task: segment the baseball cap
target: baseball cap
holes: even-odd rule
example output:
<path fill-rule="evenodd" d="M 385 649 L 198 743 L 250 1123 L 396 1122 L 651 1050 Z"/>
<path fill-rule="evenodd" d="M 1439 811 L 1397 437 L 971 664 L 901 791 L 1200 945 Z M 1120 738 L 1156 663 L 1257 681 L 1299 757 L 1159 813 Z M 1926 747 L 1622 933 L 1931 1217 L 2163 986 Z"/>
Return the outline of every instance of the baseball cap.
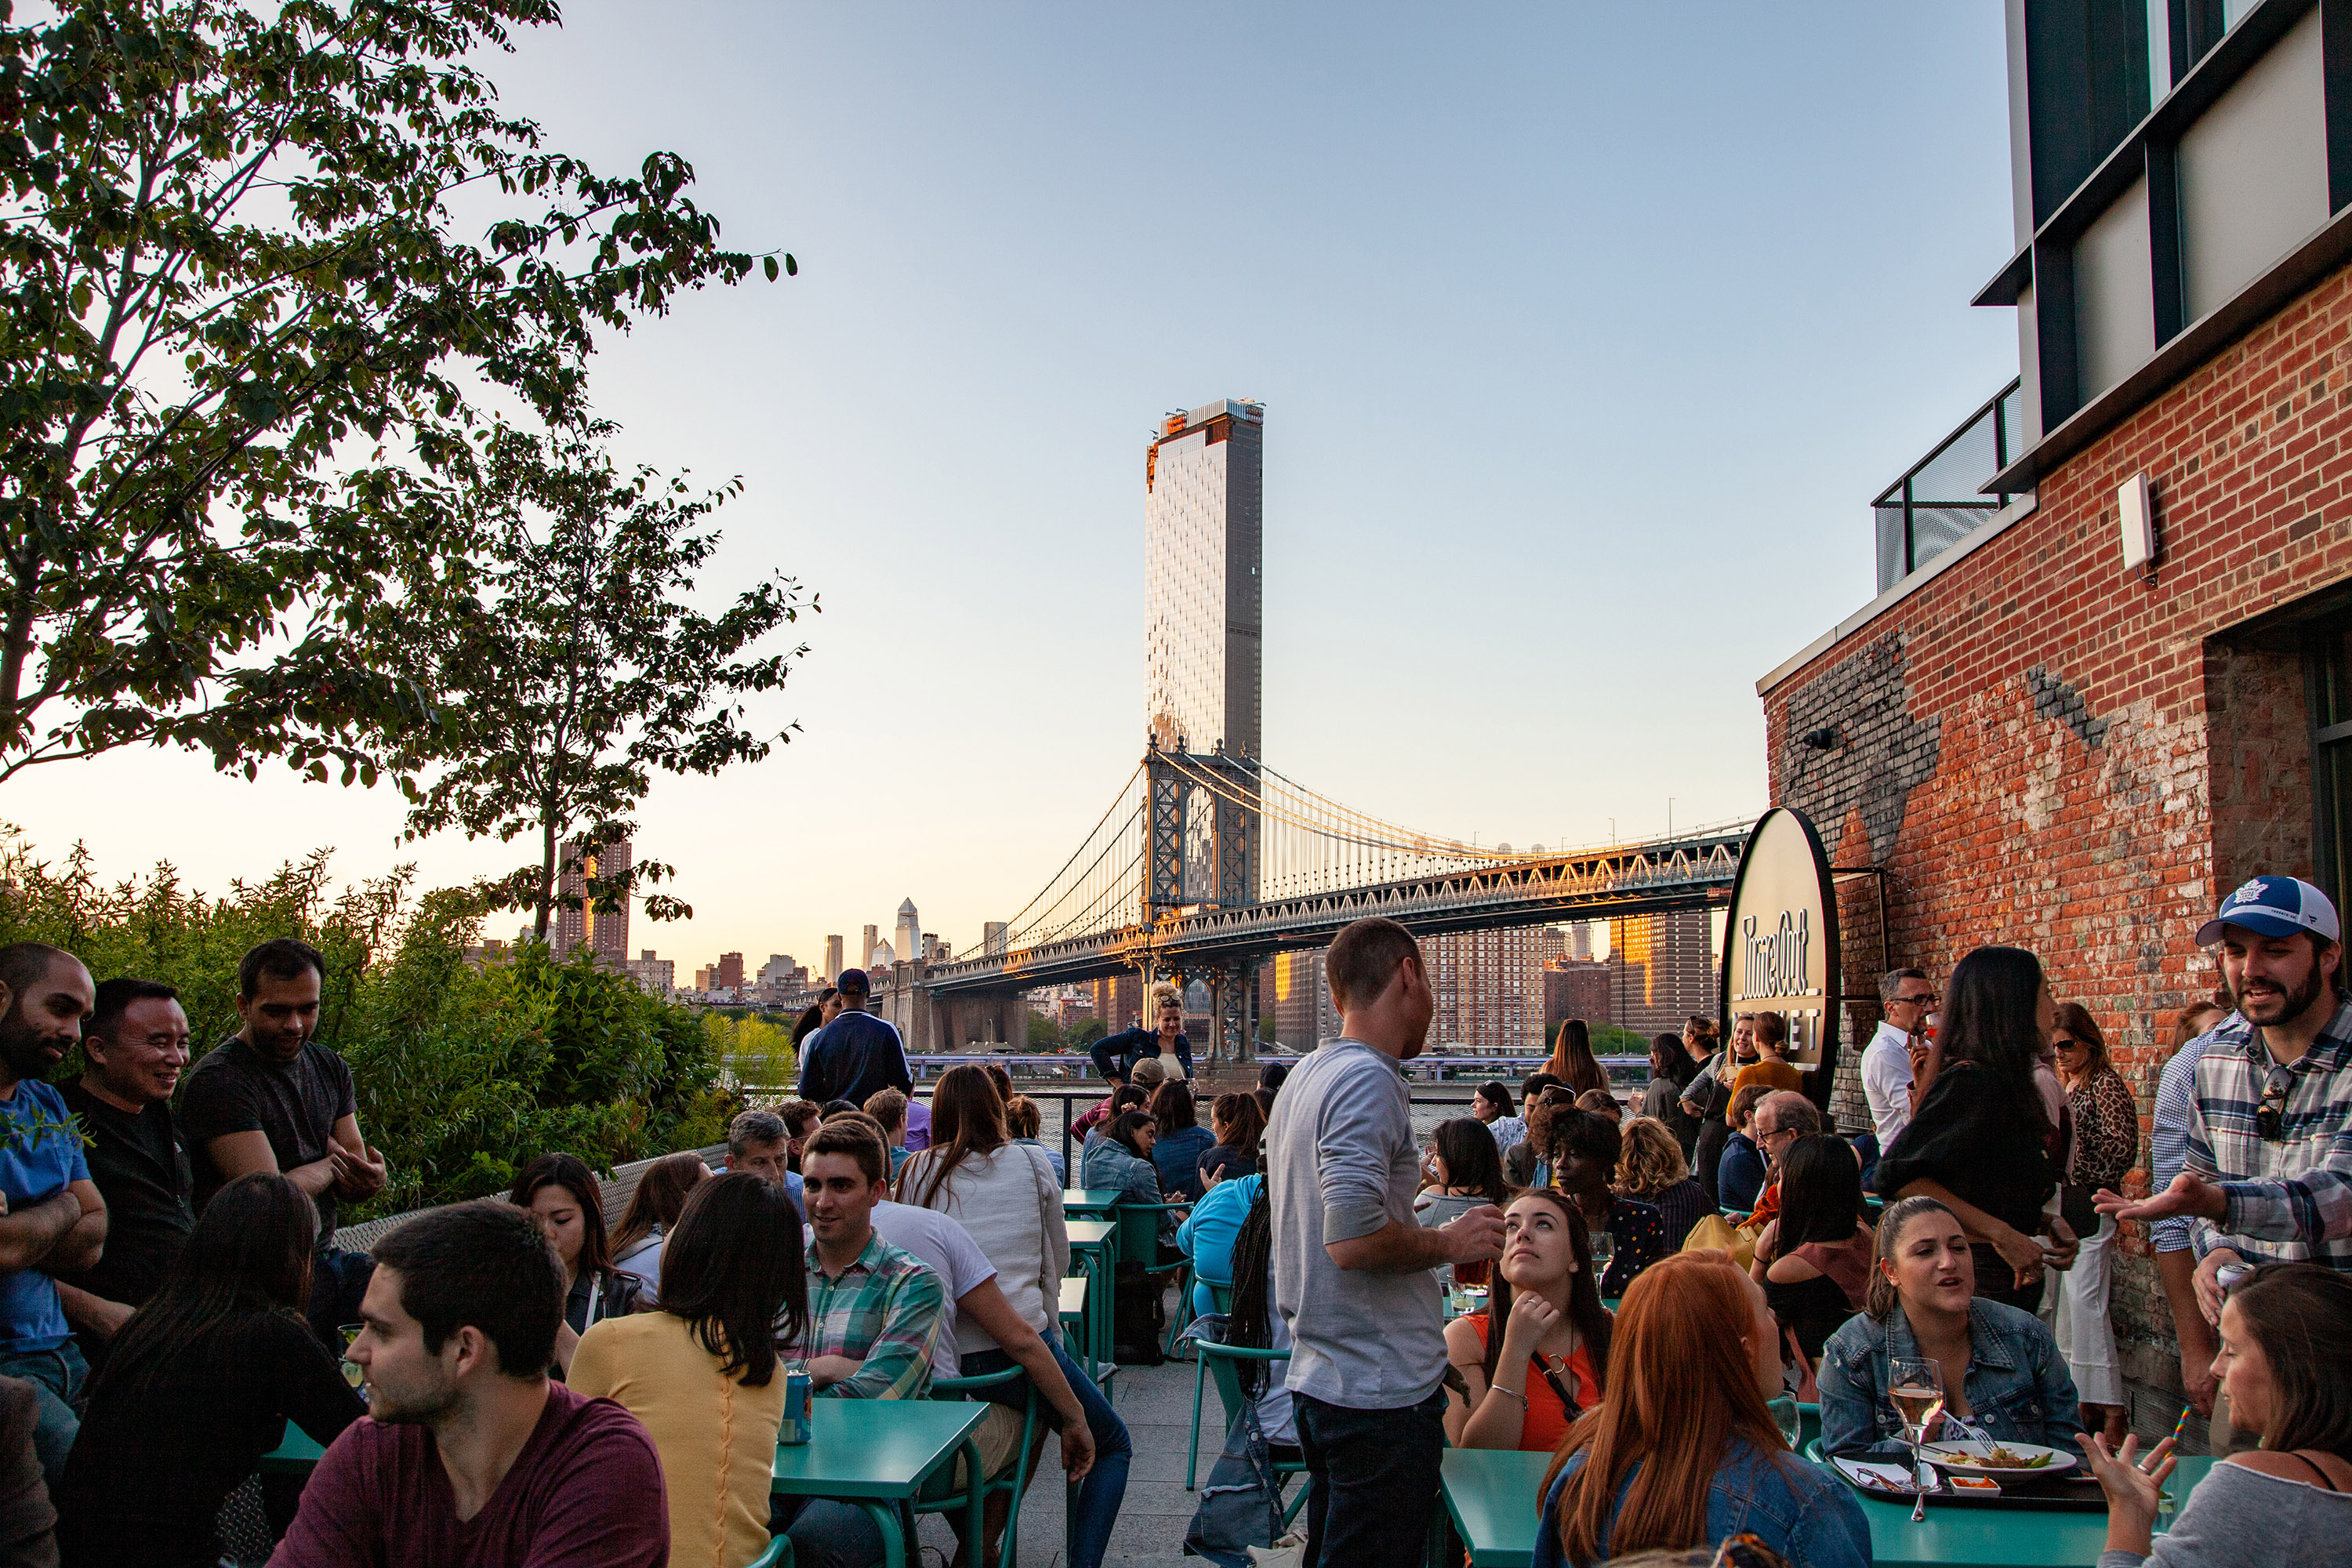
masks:
<path fill-rule="evenodd" d="M 866 994 L 870 992 L 870 984 L 867 974 L 861 969 L 848 968 L 842 971 L 835 983 L 837 989 L 845 994 Z"/>
<path fill-rule="evenodd" d="M 2337 911 L 2326 894 L 2309 882 L 2288 877 L 2258 876 L 2240 886 L 2222 901 L 2215 918 L 2200 928 L 2195 940 L 2201 946 L 2219 942 L 2225 925 L 2233 925 L 2268 936 L 2289 936 L 2306 931 L 2329 942 L 2341 940 Z"/>

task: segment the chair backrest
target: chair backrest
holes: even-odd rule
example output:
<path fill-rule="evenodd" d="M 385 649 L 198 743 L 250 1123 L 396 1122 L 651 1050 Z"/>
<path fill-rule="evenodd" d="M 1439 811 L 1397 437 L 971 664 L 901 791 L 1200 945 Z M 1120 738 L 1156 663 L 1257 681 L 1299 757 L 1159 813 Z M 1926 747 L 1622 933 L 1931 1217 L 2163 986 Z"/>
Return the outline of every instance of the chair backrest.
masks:
<path fill-rule="evenodd" d="M 1122 1261 L 1141 1263 L 1148 1268 L 1157 1266 L 1160 1218 L 1171 1205 L 1137 1204 L 1122 1199 L 1111 1211 L 1111 1216 L 1118 1226 L 1118 1253 Z"/>
<path fill-rule="evenodd" d="M 1230 1316 L 1233 1310 L 1234 1289 L 1231 1284 L 1203 1279 L 1201 1282 L 1209 1289 L 1215 1312 Z"/>

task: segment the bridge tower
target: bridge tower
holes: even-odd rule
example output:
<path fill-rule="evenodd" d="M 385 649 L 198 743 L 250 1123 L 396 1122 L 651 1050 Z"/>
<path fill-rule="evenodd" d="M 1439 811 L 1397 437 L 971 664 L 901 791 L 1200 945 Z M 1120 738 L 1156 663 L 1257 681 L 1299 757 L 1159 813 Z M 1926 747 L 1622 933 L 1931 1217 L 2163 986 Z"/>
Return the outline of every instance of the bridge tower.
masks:
<path fill-rule="evenodd" d="M 1254 760 L 1218 749 L 1206 756 L 1189 752 L 1181 735 L 1173 751 L 1149 736 L 1143 767 L 1149 808 L 1146 833 L 1144 893 L 1146 920 L 1155 922 L 1187 908 L 1236 908 L 1258 902 L 1260 783 Z M 1202 978 L 1210 987 L 1217 1030 L 1208 1059 L 1247 1062 L 1253 1055 L 1255 966 L 1245 961 L 1211 965 L 1202 972 L 1145 975 L 1146 982 L 1165 976 L 1182 985 L 1190 978 Z"/>

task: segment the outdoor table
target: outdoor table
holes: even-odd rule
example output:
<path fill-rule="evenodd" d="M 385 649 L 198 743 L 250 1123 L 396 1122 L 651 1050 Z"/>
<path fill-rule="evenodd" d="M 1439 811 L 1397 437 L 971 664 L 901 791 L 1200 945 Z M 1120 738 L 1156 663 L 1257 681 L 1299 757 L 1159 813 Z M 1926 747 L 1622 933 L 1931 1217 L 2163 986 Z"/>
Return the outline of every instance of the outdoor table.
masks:
<path fill-rule="evenodd" d="M 323 1448 L 290 1420 L 286 1423 L 284 1438 L 277 1447 L 263 1457 L 259 1463 L 259 1470 L 266 1474 L 309 1475 L 323 1455 Z"/>
<path fill-rule="evenodd" d="M 1071 1275 L 1063 1279 L 1060 1284 L 1058 1312 L 1066 1341 L 1084 1333 L 1086 1327 L 1086 1303 L 1087 1296 L 1087 1281 L 1083 1276 Z"/>
<path fill-rule="evenodd" d="M 1446 1515 L 1472 1568 L 1529 1568 L 1537 1532 L 1540 1482 L 1552 1457 L 1549 1452 L 1448 1448 L 1441 1455 L 1441 1485 Z M 1450 1555 L 1440 1552 L 1432 1561 L 1450 1561 Z"/>
<path fill-rule="evenodd" d="M 2077 1568 L 2095 1563 L 2104 1549 L 2108 1521 L 2106 1511 L 2024 1511 L 1942 1504 L 1930 1498 L 1924 1521 L 1910 1523 L 1912 1503 L 1864 1495 L 1848 1487 L 1869 1521 L 1875 1568 L 1933 1568 L 1967 1563 L 1971 1568 Z M 2208 1456 L 2182 1457 L 2166 1487 L 2183 1508 L 2190 1490 L 2217 1462 Z"/>
<path fill-rule="evenodd" d="M 1101 1289 L 1089 1289 L 1087 1297 L 1087 1355 L 1097 1367 L 1112 1362 L 1116 1266 L 1118 1259 L 1117 1223 L 1105 1220 L 1069 1220 L 1066 1226 L 1073 1261 L 1087 1279 L 1100 1279 Z"/>
<path fill-rule="evenodd" d="M 1063 1196 L 1066 1217 L 1091 1218 L 1104 1218 L 1123 1194 L 1118 1189 L 1092 1189 L 1071 1188 L 1064 1190 Z"/>
<path fill-rule="evenodd" d="M 771 1490 L 776 1495 L 831 1499 L 856 1505 L 873 1520 L 883 1538 L 885 1568 L 906 1568 L 911 1542 L 903 1531 L 900 1504 L 913 1501 L 933 1474 L 962 1454 L 974 1482 L 984 1476 L 973 1436 L 991 1407 L 985 1401 L 887 1400 L 818 1398 L 810 1401 L 812 1440 L 804 1445 L 778 1446 Z M 967 1487 L 965 1540 L 982 1540 L 982 1487 Z"/>

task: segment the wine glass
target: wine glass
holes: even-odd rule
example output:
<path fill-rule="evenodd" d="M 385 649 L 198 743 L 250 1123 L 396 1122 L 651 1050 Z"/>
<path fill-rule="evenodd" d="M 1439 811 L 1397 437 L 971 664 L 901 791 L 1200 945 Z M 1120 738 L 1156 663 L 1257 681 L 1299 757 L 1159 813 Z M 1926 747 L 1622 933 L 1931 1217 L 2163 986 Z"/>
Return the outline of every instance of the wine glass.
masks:
<path fill-rule="evenodd" d="M 1800 1452 L 1802 1443 L 1802 1418 L 1794 1396 L 1785 1393 L 1767 1402 L 1768 1405 L 1789 1449 L 1792 1452 Z"/>
<path fill-rule="evenodd" d="M 1902 1423 L 1913 1454 L 1912 1476 L 1916 1486 L 1921 1467 L 1920 1447 L 1927 1429 L 1942 1412 L 1946 1398 L 1940 1363 L 1930 1358 L 1896 1357 L 1890 1360 L 1888 1380 L 1890 1399 Z"/>
<path fill-rule="evenodd" d="M 1592 1268 L 1597 1289 L 1611 1266 L 1614 1257 L 1613 1237 L 1607 1229 L 1595 1229 L 1590 1233 L 1589 1243 Z"/>

